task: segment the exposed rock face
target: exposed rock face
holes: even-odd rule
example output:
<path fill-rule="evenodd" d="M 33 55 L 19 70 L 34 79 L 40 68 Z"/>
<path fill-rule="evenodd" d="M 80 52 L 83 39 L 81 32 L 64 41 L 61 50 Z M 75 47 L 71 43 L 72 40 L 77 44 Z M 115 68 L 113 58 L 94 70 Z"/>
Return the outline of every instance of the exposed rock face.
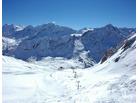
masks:
<path fill-rule="evenodd" d="M 129 48 L 130 48 L 132 44 L 136 41 L 136 37 L 134 37 L 130 39 L 124 41 L 124 47 L 123 45 L 124 51 Z"/>
<path fill-rule="evenodd" d="M 124 40 L 126 39 L 126 36 L 123 35 L 118 28 L 111 25 L 107 25 L 104 27 L 95 29 L 92 31 L 85 32 L 85 33 L 82 38 L 82 41 L 85 46 L 85 49 L 90 51 L 90 56 L 95 60 L 98 62 L 100 61 L 100 60 L 103 56 L 106 51 L 112 47 L 113 48 L 114 48 Z"/>
<path fill-rule="evenodd" d="M 122 47 L 121 45 L 120 49 L 124 49 L 123 50 L 121 53 L 121 54 L 126 51 L 126 50 L 132 46 L 132 43 L 133 45 L 136 40 L 136 38 L 135 34 L 132 34 L 134 35 L 129 38 L 123 41 L 122 45 L 121 43 Z M 119 48 L 111 48 L 112 49 L 107 50 L 102 58 L 100 63 L 102 64 L 104 62 L 109 58 L 115 53 L 116 53 Z M 114 61 L 117 62 L 119 61 L 120 57 L 119 55 Z M 134 49 L 133 47 L 132 49 Z M 135 47 L 135 46 L 134 45 L 134 47 Z"/>
<path fill-rule="evenodd" d="M 104 62 L 116 52 L 116 49 L 112 48 L 111 48 L 107 50 L 101 60 L 101 64 Z"/>

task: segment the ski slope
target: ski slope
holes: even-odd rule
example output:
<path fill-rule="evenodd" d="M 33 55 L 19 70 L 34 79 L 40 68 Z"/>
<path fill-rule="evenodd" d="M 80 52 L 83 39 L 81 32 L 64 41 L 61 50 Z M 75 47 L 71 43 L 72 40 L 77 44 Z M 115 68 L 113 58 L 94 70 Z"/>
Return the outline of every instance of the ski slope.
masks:
<path fill-rule="evenodd" d="M 25 62 L 14 58 L 13 57 L 3 56 L 3 103 L 136 103 L 136 96 L 135 94 L 136 90 L 135 85 L 136 87 L 136 79 L 135 74 L 136 62 L 135 55 L 136 57 L 135 41 L 130 47 L 124 50 L 124 46 L 119 49 L 115 54 L 102 64 L 100 63 L 96 64 L 92 67 L 84 69 L 82 64 L 72 59 L 70 60 L 62 58 L 53 58 L 49 57 L 44 59 L 40 61 Z M 128 40 L 134 38 L 135 36 L 128 39 Z M 115 62 L 118 57 L 120 59 Z"/>

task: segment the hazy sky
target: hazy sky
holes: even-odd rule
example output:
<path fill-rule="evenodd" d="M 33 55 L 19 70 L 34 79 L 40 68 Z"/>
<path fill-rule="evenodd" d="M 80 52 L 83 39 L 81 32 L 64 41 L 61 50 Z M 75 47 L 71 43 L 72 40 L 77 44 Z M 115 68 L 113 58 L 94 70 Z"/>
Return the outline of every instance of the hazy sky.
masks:
<path fill-rule="evenodd" d="M 54 21 L 57 24 L 62 25 L 69 26 L 75 29 L 79 29 L 83 27 L 98 27 L 103 26 L 110 23 L 116 26 L 123 27 L 135 27 L 136 25 L 136 7 L 135 0 L 3 0 L 3 24 L 7 23 L 10 24 L 15 24 L 30 25 L 28 24 L 35 25 L 42 24 Z"/>

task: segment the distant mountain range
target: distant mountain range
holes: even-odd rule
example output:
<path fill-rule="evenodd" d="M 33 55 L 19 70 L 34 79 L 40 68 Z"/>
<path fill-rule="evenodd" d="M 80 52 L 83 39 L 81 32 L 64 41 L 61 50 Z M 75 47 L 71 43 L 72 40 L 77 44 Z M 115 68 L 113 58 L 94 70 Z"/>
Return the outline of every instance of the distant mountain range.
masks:
<path fill-rule="evenodd" d="M 39 25 L 34 27 L 30 25 L 25 27 L 23 26 L 19 26 L 11 24 L 12 25 L 5 24 L 2 29 L 3 43 L 3 55 L 12 56 L 23 60 L 27 60 L 30 58 L 34 58 L 37 60 L 39 60 L 43 58 L 48 56 L 55 57 L 61 57 L 77 59 L 87 64 L 86 66 L 92 65 L 96 62 L 99 62 L 107 50 L 113 48 L 117 48 L 117 46 L 121 45 L 121 43 L 129 37 L 136 32 L 135 28 L 119 28 L 109 24 L 103 27 L 97 28 L 86 28 L 79 30 L 75 30 L 71 28 L 63 26 L 60 26 L 53 23 L 49 23 L 47 24 Z"/>

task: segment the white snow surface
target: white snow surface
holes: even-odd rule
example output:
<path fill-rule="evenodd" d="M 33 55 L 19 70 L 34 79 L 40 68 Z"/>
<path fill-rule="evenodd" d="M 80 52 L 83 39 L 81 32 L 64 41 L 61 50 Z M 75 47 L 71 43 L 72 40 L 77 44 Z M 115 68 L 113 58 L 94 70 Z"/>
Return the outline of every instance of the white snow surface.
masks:
<path fill-rule="evenodd" d="M 47 57 L 40 61 L 29 62 L 25 62 L 21 60 L 13 58 L 14 57 L 3 56 L 3 85 L 3 103 L 136 103 L 136 97 L 135 93 L 136 91 L 135 87 L 136 83 L 135 71 L 136 65 L 136 61 L 135 57 L 136 55 L 135 42 L 132 46 L 125 51 L 121 48 L 110 58 L 102 64 L 99 63 L 92 67 L 86 69 L 82 69 L 81 63 L 74 60 L 69 60 L 62 58 L 55 58 Z M 118 62 L 113 62 L 117 57 L 121 57 Z"/>
<path fill-rule="evenodd" d="M 7 50 L 9 50 L 13 49 L 18 46 L 21 41 L 22 40 L 16 40 L 11 38 L 3 37 L 2 38 L 2 42 L 3 50 L 9 49 Z"/>
<path fill-rule="evenodd" d="M 93 31 L 95 29 L 90 28 L 86 28 L 82 30 L 82 34 L 83 33 L 90 31 Z"/>
<path fill-rule="evenodd" d="M 75 33 L 71 34 L 71 36 L 80 37 L 84 34 L 83 33 L 77 34 L 78 33 Z"/>
<path fill-rule="evenodd" d="M 74 52 L 73 50 L 74 54 L 74 59 L 78 60 L 78 62 L 81 58 L 82 64 L 83 62 L 86 67 L 86 65 L 89 66 L 93 65 L 96 63 L 94 61 L 90 59 L 88 55 L 89 53 L 89 51 L 86 51 L 84 46 L 81 40 L 81 38 L 76 38 L 74 42 Z"/>
<path fill-rule="evenodd" d="M 24 26 L 14 25 L 14 27 L 16 31 L 20 31 L 24 29 L 26 27 Z"/>

